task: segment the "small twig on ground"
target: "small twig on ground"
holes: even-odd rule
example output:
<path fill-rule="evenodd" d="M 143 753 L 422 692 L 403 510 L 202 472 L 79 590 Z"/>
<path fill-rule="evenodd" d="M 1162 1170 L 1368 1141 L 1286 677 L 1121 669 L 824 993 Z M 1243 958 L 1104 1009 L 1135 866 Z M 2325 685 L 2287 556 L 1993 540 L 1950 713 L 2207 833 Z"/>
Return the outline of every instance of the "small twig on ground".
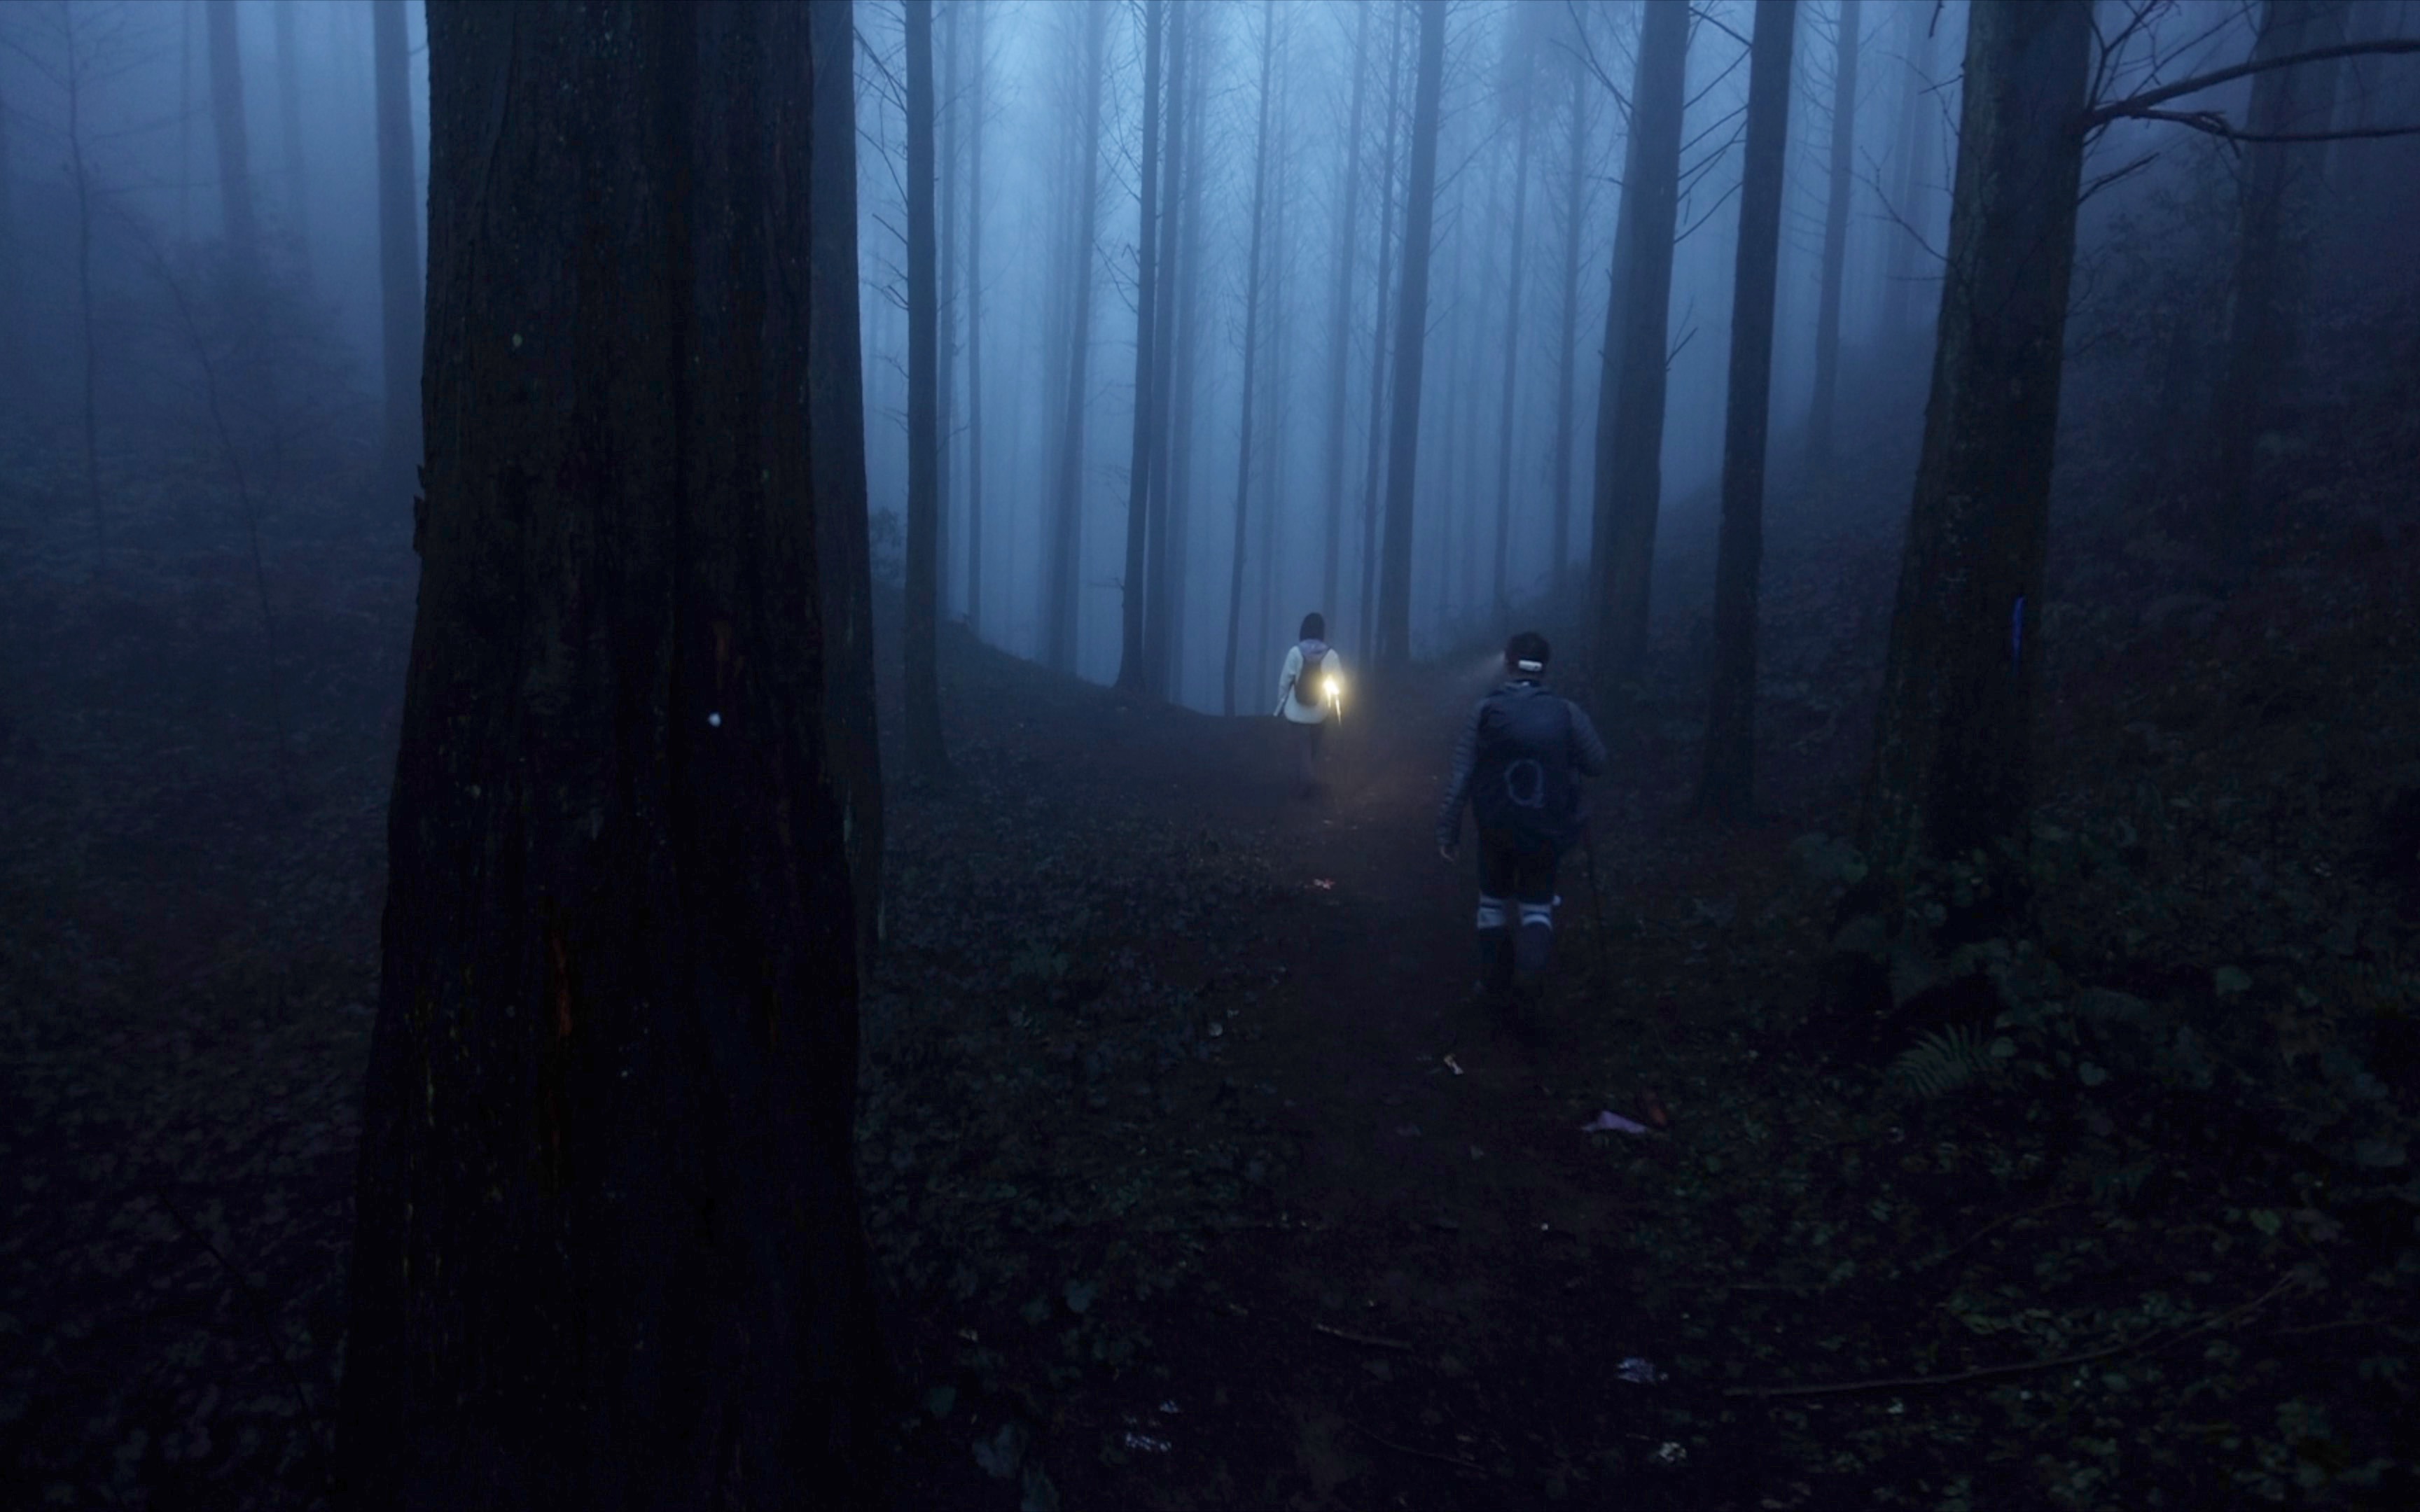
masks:
<path fill-rule="evenodd" d="M 2162 1350 L 2203 1331 L 2221 1326 L 2264 1304 L 2297 1279 L 2297 1273 L 2289 1272 L 2264 1293 L 2245 1304 L 2157 1340 L 2144 1339 L 2043 1360 L 1979 1367 L 1940 1376 L 1885 1378 L 1797 1386 L 1725 1388 L 1724 1396 L 1770 1398 L 1849 1394 L 1878 1390 L 1904 1390 L 1942 1386 L 2090 1363 L 2132 1352 Z"/>
<path fill-rule="evenodd" d="M 1381 1446 L 1400 1453 L 1482 1473 L 1484 1468 L 1472 1461 L 1452 1456 L 1395 1443 L 1385 1438 L 1357 1422 L 1348 1419 L 1349 1423 L 1356 1430 Z"/>
<path fill-rule="evenodd" d="M 1413 1346 L 1406 1342 L 1349 1332 L 1323 1323 L 1312 1323 L 1315 1331 L 1344 1341 L 1366 1346 L 1403 1351 L 1409 1351 Z"/>

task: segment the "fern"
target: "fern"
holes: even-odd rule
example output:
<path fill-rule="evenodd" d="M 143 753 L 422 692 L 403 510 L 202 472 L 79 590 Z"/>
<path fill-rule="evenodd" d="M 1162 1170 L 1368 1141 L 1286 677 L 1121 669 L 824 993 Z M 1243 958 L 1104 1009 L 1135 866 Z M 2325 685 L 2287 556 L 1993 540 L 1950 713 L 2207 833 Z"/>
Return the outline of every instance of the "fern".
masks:
<path fill-rule="evenodd" d="M 2002 1058 L 2013 1049 L 2005 1040 L 1987 1042 L 1973 1026 L 1958 1025 L 1925 1034 L 1895 1059 L 1890 1069 L 1891 1078 L 1925 1099 L 1937 1099 L 1991 1077 L 1997 1072 Z"/>

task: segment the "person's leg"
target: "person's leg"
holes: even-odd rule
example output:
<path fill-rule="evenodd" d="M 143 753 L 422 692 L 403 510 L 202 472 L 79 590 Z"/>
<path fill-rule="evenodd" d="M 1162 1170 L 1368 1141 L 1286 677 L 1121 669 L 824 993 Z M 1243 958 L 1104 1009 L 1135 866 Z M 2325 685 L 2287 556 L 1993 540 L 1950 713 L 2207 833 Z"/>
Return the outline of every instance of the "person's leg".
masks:
<path fill-rule="evenodd" d="M 1326 727 L 1324 722 L 1303 724 L 1301 730 L 1300 780 L 1306 794 L 1314 790 L 1317 782 L 1320 751 Z"/>
<path fill-rule="evenodd" d="M 1514 883 L 1512 853 L 1504 836 L 1481 829 L 1479 834 L 1480 896 L 1475 920 L 1481 987 L 1491 993 L 1499 993 L 1510 985 L 1513 973 L 1512 914 Z"/>
<path fill-rule="evenodd" d="M 1513 951 L 1515 976 L 1523 984 L 1534 986 L 1551 964 L 1554 933 L 1553 912 L 1558 855 L 1551 845 L 1532 843 L 1521 851 L 1515 870 L 1513 894 L 1518 901 L 1518 924 Z"/>

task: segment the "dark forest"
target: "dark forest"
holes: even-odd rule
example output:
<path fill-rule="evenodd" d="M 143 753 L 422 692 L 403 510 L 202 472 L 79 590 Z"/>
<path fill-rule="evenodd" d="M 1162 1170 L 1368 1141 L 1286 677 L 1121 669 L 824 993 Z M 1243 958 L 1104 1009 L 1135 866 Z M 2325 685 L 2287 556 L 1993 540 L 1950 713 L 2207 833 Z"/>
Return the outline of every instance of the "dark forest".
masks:
<path fill-rule="evenodd" d="M 2420 2 L 2319 0 L 11 0 L 0 36 L 0 1507 L 2064 1508 L 2420 1505 Z"/>

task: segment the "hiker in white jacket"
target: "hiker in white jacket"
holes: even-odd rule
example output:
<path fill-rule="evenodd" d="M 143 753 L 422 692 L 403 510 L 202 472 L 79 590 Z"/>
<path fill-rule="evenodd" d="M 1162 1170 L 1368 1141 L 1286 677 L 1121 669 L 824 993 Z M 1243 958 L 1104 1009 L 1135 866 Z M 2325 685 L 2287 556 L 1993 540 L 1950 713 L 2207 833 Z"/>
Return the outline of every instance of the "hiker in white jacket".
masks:
<path fill-rule="evenodd" d="M 1289 649 L 1279 682 L 1276 716 L 1285 721 L 1298 750 L 1300 791 L 1307 797 L 1317 788 L 1319 746 L 1327 721 L 1341 707 L 1342 678 L 1342 659 L 1325 640 L 1324 616 L 1316 612 L 1306 615 L 1300 626 L 1300 640 Z"/>

